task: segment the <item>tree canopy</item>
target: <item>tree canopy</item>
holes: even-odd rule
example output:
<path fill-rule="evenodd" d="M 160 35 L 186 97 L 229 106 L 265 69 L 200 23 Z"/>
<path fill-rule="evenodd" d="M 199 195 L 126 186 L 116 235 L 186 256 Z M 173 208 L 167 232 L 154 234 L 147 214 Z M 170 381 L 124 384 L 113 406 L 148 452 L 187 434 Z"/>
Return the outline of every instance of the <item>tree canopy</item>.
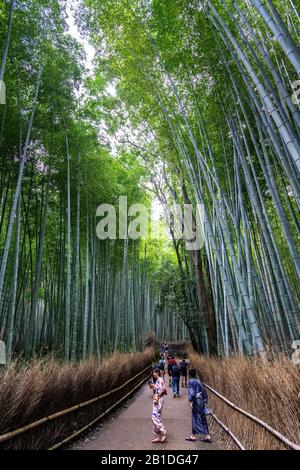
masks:
<path fill-rule="evenodd" d="M 190 338 L 196 349 L 207 354 L 226 355 L 237 352 L 251 355 L 264 352 L 268 344 L 287 352 L 299 331 L 300 276 L 299 231 L 300 113 L 294 90 L 300 75 L 299 14 L 293 1 L 165 0 L 79 0 L 75 8 L 77 26 L 95 50 L 93 71 L 87 71 L 84 46 L 68 32 L 67 11 L 71 2 L 60 0 L 11 0 L 0 3 L 0 51 L 2 55 L 0 79 L 6 84 L 6 105 L 0 105 L 1 172 L 0 177 L 0 336 L 6 339 L 9 359 L 13 352 L 28 356 L 49 351 L 72 360 L 117 349 L 142 349 L 144 332 L 154 330 L 158 337 L 178 340 Z M 196 225 L 199 206 L 202 212 L 203 246 L 189 250 L 187 240 L 176 238 L 176 215 L 156 222 L 159 227 L 168 226 L 169 235 L 157 240 L 149 235 L 141 239 L 99 240 L 96 235 L 97 207 L 103 203 L 118 206 L 120 196 L 127 196 L 129 205 L 141 203 L 149 210 L 154 199 L 166 210 L 174 204 L 193 206 L 192 223 Z"/>

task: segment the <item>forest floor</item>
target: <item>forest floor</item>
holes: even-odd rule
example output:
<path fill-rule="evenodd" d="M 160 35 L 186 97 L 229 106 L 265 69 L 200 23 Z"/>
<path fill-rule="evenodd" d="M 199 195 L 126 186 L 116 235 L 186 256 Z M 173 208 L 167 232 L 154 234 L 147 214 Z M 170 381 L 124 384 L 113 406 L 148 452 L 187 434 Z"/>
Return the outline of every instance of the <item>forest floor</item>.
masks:
<path fill-rule="evenodd" d="M 212 444 L 201 443 L 199 435 L 196 442 L 189 442 L 185 440 L 185 437 L 191 434 L 191 412 L 189 403 L 187 399 L 187 388 L 180 388 L 180 396 L 173 399 L 172 389 L 168 387 L 168 395 L 166 396 L 162 415 L 162 419 L 167 429 L 168 434 L 167 441 L 163 444 L 152 444 L 153 435 L 152 430 L 151 414 L 152 410 L 152 393 L 148 386 L 144 385 L 138 393 L 131 400 L 126 408 L 122 408 L 107 421 L 102 423 L 101 427 L 91 433 L 86 437 L 74 445 L 71 449 L 78 450 L 193 450 L 222 450 L 222 445 L 220 439 L 215 434 L 211 433 L 212 437 Z M 166 383 L 168 383 L 168 377 L 166 374 Z"/>

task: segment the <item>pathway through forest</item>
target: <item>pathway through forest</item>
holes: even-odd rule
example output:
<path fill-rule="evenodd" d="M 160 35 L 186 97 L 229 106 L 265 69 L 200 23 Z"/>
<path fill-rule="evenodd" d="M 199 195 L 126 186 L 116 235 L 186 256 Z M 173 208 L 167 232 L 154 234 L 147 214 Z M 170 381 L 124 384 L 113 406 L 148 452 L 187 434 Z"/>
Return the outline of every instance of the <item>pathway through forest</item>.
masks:
<path fill-rule="evenodd" d="M 197 443 L 185 441 L 185 437 L 191 434 L 191 412 L 189 403 L 187 400 L 187 388 L 180 388 L 180 396 L 174 399 L 172 393 L 172 389 L 168 387 L 168 394 L 165 399 L 163 414 L 163 421 L 166 426 L 168 433 L 168 438 L 166 443 L 162 444 L 151 444 L 153 439 L 151 418 L 152 404 L 152 393 L 148 386 L 144 385 L 136 399 L 125 409 L 120 412 L 117 418 L 105 424 L 100 430 L 95 432 L 86 439 L 76 444 L 72 449 L 81 450 L 193 450 L 221 450 L 221 445 L 216 436 L 212 434 L 213 444 L 207 444 L 200 442 L 199 435 Z"/>

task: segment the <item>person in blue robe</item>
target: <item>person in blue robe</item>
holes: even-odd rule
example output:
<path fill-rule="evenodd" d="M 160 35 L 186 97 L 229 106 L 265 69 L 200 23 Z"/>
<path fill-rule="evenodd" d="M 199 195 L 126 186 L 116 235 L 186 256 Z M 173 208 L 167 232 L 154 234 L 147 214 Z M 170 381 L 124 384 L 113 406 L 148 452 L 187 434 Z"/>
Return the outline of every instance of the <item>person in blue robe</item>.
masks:
<path fill-rule="evenodd" d="M 204 436 L 201 440 L 203 442 L 212 443 L 211 438 L 209 434 L 208 426 L 205 411 L 208 398 L 206 390 L 204 386 L 198 378 L 195 369 L 190 369 L 189 371 L 188 396 L 188 400 L 190 401 L 192 410 L 192 434 L 185 439 L 191 441 L 195 441 L 197 434 Z"/>

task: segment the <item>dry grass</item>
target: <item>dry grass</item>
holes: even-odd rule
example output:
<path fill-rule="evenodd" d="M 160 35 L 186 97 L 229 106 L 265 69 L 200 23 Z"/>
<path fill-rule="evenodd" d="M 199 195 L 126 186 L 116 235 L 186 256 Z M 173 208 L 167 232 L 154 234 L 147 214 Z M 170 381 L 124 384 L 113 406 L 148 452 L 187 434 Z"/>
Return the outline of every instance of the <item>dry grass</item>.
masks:
<path fill-rule="evenodd" d="M 154 353 L 151 348 L 142 353 L 116 354 L 100 362 L 96 358 L 91 358 L 78 364 L 70 364 L 62 363 L 52 360 L 34 361 L 19 369 L 16 363 L 11 366 L 5 376 L 0 377 L 0 434 L 7 433 L 48 415 L 93 398 L 117 387 L 152 363 Z M 47 447 L 70 434 L 75 429 L 86 424 L 130 390 L 137 383 L 135 381 L 119 393 L 115 394 L 84 410 L 79 411 L 29 432 L 16 440 L 2 444 L 2 448 L 38 449 Z M 139 377 L 137 381 L 143 378 Z"/>
<path fill-rule="evenodd" d="M 237 405 L 261 419 L 296 443 L 300 443 L 300 383 L 299 366 L 294 365 L 289 358 L 280 354 L 268 354 L 268 360 L 257 358 L 250 360 L 245 357 L 236 356 L 225 359 L 208 359 L 195 353 L 193 350 L 189 350 L 189 357 L 193 365 L 197 370 L 202 380 Z M 215 413 L 237 436 L 247 449 L 284 449 L 287 448 L 268 432 L 258 425 L 231 408 L 208 390 L 210 406 Z M 228 446 L 233 446 L 232 441 L 226 440 Z M 218 427 L 214 425 L 214 430 Z"/>

